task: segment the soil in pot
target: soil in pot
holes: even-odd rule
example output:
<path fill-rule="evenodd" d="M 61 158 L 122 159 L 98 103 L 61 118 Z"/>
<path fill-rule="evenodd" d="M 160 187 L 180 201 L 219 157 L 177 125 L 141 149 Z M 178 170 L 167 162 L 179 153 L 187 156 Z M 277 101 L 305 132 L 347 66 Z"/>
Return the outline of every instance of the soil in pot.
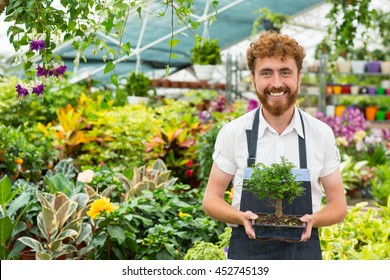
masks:
<path fill-rule="evenodd" d="M 266 240 L 278 240 L 290 242 L 299 242 L 301 238 L 303 231 L 306 227 L 306 224 L 299 220 L 300 216 L 290 215 L 283 215 L 282 217 L 278 217 L 274 214 L 269 214 L 255 213 L 258 215 L 258 219 L 254 220 L 252 225 L 253 225 L 257 239 Z"/>

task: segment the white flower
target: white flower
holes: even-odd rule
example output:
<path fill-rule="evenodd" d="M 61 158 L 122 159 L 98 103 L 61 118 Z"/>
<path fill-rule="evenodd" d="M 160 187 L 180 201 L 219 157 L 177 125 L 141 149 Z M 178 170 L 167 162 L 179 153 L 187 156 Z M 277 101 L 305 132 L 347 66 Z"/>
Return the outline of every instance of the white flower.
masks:
<path fill-rule="evenodd" d="M 78 174 L 77 180 L 84 183 L 90 183 L 92 181 L 94 174 L 95 173 L 91 170 L 87 170 Z"/>

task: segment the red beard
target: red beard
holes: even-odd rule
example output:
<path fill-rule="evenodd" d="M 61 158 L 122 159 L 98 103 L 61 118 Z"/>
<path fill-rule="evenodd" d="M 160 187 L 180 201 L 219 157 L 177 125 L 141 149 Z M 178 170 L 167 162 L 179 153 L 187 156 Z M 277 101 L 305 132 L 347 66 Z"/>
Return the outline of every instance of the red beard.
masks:
<path fill-rule="evenodd" d="M 275 116 L 280 116 L 284 114 L 289 108 L 295 104 L 297 98 L 298 92 L 298 87 L 295 91 L 291 91 L 290 87 L 284 86 L 279 88 L 270 87 L 265 89 L 261 94 L 257 93 L 257 95 L 261 103 L 265 109 L 266 110 L 270 113 Z M 271 93 L 276 93 L 279 92 L 283 92 L 288 95 L 287 98 L 287 102 L 284 100 L 281 102 L 270 101 L 267 97 Z"/>

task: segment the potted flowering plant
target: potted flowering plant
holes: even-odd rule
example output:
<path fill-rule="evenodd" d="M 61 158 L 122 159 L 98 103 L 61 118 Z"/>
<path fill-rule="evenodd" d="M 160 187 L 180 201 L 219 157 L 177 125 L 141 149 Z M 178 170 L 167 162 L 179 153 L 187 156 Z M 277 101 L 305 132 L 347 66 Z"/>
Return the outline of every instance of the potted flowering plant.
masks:
<path fill-rule="evenodd" d="M 299 220 L 299 216 L 283 214 L 283 201 L 287 202 L 287 204 L 291 204 L 295 198 L 303 194 L 305 189 L 301 186 L 301 182 L 296 181 L 297 176 L 292 173 L 294 165 L 284 157 L 281 157 L 281 163 L 274 163 L 269 166 L 259 163 L 253 165 L 253 173 L 246 183 L 250 191 L 259 199 L 265 199 L 265 203 L 275 208 L 275 214 L 256 213 L 259 218 L 253 221 L 253 225 L 257 238 L 276 239 L 288 241 L 299 241 L 306 224 Z"/>

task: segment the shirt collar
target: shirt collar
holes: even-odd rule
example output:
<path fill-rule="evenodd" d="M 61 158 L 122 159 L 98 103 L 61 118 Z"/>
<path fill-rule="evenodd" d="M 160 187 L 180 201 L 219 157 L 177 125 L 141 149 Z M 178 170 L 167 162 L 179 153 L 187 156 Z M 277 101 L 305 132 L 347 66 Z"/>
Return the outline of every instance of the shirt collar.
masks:
<path fill-rule="evenodd" d="M 283 135 L 285 135 L 289 133 L 293 130 L 294 130 L 294 128 L 298 135 L 304 138 L 304 135 L 302 125 L 299 114 L 298 110 L 295 106 L 294 114 L 292 119 L 290 123 L 282 134 Z M 260 121 L 258 135 L 259 138 L 263 136 L 265 132 L 266 128 L 268 130 L 276 133 L 276 132 L 265 119 L 263 115 L 260 110 Z M 262 107 L 259 109 L 262 110 Z"/>

